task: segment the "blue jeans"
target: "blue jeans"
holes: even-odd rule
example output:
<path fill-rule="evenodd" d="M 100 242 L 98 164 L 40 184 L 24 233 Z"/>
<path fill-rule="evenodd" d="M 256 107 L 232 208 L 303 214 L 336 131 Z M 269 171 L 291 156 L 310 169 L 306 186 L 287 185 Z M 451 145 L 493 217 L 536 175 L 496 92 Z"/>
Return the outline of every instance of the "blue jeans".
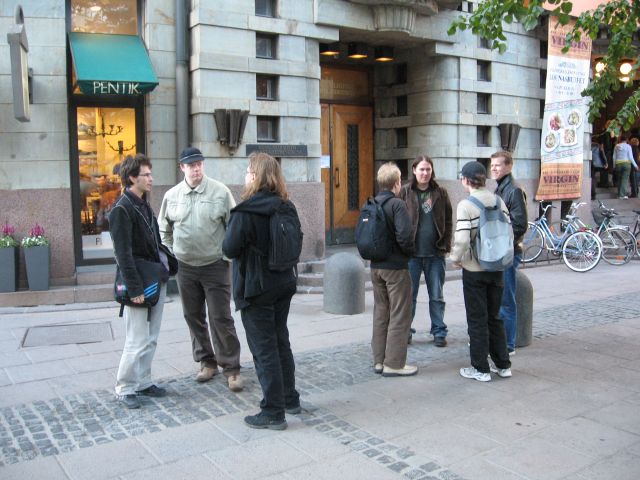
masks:
<path fill-rule="evenodd" d="M 429 313 L 431 321 L 431 328 L 430 333 L 435 337 L 446 337 L 448 332 L 446 324 L 444 323 L 445 303 L 443 295 L 443 289 L 445 278 L 445 257 L 433 256 L 431 257 L 412 257 L 409 261 L 409 271 L 412 283 L 412 318 L 415 316 L 416 304 L 419 288 L 421 275 L 424 273 L 429 299 Z"/>
<path fill-rule="evenodd" d="M 516 292 L 516 270 L 522 259 L 522 254 L 515 254 L 512 266 L 503 271 L 504 287 L 501 304 L 499 312 L 499 317 L 503 320 L 505 328 L 508 349 L 515 350 L 517 331 L 517 315 Z"/>

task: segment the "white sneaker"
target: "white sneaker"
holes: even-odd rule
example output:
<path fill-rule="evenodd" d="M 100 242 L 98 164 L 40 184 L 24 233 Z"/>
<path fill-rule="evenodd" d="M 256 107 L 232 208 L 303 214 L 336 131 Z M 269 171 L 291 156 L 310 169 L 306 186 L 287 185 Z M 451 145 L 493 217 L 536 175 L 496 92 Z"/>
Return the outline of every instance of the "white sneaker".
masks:
<path fill-rule="evenodd" d="M 394 369 L 389 367 L 385 365 L 382 371 L 382 376 L 386 377 L 403 376 L 411 376 L 417 374 L 418 370 L 417 366 L 406 365 L 399 369 Z"/>
<path fill-rule="evenodd" d="M 495 365 L 490 363 L 490 369 L 491 373 L 496 373 L 499 377 L 506 378 L 512 377 L 512 373 L 511 368 L 500 369 L 495 366 Z"/>
<path fill-rule="evenodd" d="M 374 372 L 377 374 L 381 374 L 383 371 L 383 364 L 381 363 L 376 363 L 374 366 Z"/>
<path fill-rule="evenodd" d="M 491 380 L 491 375 L 488 373 L 479 372 L 476 368 L 471 366 L 471 367 L 460 368 L 460 375 L 466 378 L 474 379 L 483 382 L 487 382 Z"/>

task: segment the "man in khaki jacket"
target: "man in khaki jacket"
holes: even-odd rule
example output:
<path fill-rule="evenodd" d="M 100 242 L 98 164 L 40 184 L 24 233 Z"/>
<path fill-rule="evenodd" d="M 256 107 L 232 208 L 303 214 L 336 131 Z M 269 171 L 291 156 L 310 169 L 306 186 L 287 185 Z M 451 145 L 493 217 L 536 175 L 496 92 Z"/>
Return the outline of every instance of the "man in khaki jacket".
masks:
<path fill-rule="evenodd" d="M 158 219 L 162 242 L 171 249 L 179 261 L 178 284 L 185 318 L 191 334 L 193 359 L 200 364 L 200 370 L 196 377 L 197 382 L 206 382 L 218 374 L 218 366 L 222 367 L 231 391 L 241 391 L 243 386 L 240 374 L 240 346 L 230 308 L 231 281 L 230 276 L 230 261 L 223 256 L 222 245 L 231 210 L 236 205 L 231 192 L 225 185 L 204 175 L 204 157 L 198 148 L 187 148 L 181 152 L 179 160 L 180 168 L 184 174 L 184 180 L 169 190 L 164 196 Z M 207 329 L 206 308 L 209 313 L 209 324 Z"/>

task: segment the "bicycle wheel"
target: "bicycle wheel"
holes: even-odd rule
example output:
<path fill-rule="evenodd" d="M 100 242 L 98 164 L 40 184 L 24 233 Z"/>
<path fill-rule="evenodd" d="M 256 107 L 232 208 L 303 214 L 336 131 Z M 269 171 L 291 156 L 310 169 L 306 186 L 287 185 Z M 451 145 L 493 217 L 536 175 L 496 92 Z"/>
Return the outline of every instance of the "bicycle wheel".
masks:
<path fill-rule="evenodd" d="M 537 225 L 531 222 L 528 222 L 528 228 L 523 239 L 523 244 L 522 263 L 534 262 L 540 255 L 545 245 L 543 232 L 541 230 Z"/>
<path fill-rule="evenodd" d="M 624 265 L 630 261 L 636 251 L 636 238 L 627 230 L 623 228 L 611 228 L 600 232 L 599 236 L 603 245 L 603 251 L 602 256 L 605 261 L 613 265 Z"/>
<path fill-rule="evenodd" d="M 565 242 L 562 248 L 562 254 L 565 264 L 572 270 L 578 272 L 585 272 L 594 268 L 598 263 L 602 256 L 602 245 L 597 235 L 589 231 L 579 231 L 570 235 Z"/>

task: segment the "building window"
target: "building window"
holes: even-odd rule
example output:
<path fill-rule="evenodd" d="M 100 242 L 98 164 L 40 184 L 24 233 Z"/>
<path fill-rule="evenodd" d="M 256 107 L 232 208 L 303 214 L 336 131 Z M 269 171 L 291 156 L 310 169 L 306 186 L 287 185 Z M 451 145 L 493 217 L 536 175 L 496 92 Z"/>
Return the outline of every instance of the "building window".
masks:
<path fill-rule="evenodd" d="M 477 63 L 477 80 L 482 81 L 491 81 L 491 62 L 478 60 Z"/>
<path fill-rule="evenodd" d="M 277 100 L 278 96 L 278 76 L 256 75 L 256 98 L 259 100 Z"/>
<path fill-rule="evenodd" d="M 545 100 L 541 99 L 540 101 L 539 99 L 539 118 L 542 119 L 544 118 L 545 104 Z"/>
<path fill-rule="evenodd" d="M 71 31 L 75 32 L 138 35 L 138 0 L 124 0 L 96 2 L 95 0 L 70 0 L 71 26 Z"/>
<path fill-rule="evenodd" d="M 406 148 L 408 145 L 408 132 L 407 128 L 397 128 L 399 129 L 395 129 L 396 133 L 396 147 L 399 148 Z"/>
<path fill-rule="evenodd" d="M 477 158 L 476 161 L 482 164 L 489 173 L 490 170 L 490 159 L 488 158 Z"/>
<path fill-rule="evenodd" d="M 491 114 L 490 107 L 490 102 L 491 98 L 490 94 L 482 93 L 477 93 L 477 114 Z"/>
<path fill-rule="evenodd" d="M 489 49 L 491 48 L 491 44 L 490 40 L 483 37 L 478 37 L 478 47 L 484 49 Z"/>
<path fill-rule="evenodd" d="M 255 0 L 255 15 L 259 16 L 272 17 L 276 16 L 276 0 Z"/>
<path fill-rule="evenodd" d="M 543 59 L 547 59 L 548 57 L 548 41 L 542 40 L 540 42 L 540 58 Z"/>
<path fill-rule="evenodd" d="M 490 126 L 477 126 L 477 146 L 483 147 L 490 146 Z"/>
<path fill-rule="evenodd" d="M 396 97 L 396 112 L 397 116 L 404 116 L 408 115 L 408 97 L 405 95 L 401 96 Z"/>
<path fill-rule="evenodd" d="M 264 34 L 260 33 L 256 33 L 256 57 L 260 58 L 275 59 L 277 56 L 277 37 L 273 35 Z"/>
<path fill-rule="evenodd" d="M 257 140 L 260 142 L 278 142 L 278 125 L 279 117 L 259 116 L 257 118 Z"/>
<path fill-rule="evenodd" d="M 403 63 L 401 64 L 396 65 L 396 69 L 395 71 L 396 75 L 396 79 L 395 83 L 398 84 L 406 84 L 407 82 L 407 63 Z"/>
<path fill-rule="evenodd" d="M 539 85 L 540 83 L 540 88 L 544 89 L 546 88 L 546 84 L 547 70 L 541 70 L 540 73 L 540 80 Z"/>

